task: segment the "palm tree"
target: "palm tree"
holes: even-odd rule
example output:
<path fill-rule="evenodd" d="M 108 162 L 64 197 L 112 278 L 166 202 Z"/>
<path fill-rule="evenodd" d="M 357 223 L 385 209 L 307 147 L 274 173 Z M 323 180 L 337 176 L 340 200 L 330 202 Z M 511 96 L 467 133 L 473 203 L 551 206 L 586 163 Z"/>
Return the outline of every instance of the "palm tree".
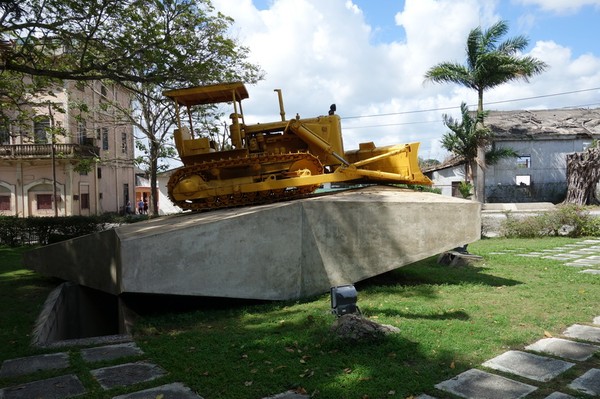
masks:
<path fill-rule="evenodd" d="M 514 37 L 499 43 L 501 37 L 507 33 L 508 26 L 506 21 L 499 21 L 483 32 L 480 26 L 470 31 L 467 40 L 466 52 L 467 60 L 466 65 L 449 62 L 443 62 L 429 69 L 425 75 L 425 80 L 440 83 L 452 82 L 476 90 L 478 95 L 478 102 L 477 113 L 483 112 L 483 95 L 484 91 L 510 81 L 521 79 L 527 82 L 530 77 L 541 73 L 547 68 L 547 64 L 533 57 L 527 56 L 519 56 L 519 52 L 526 48 L 529 40 L 523 36 Z M 477 163 L 480 167 L 477 174 L 476 197 L 481 201 L 485 200 L 483 190 L 484 186 L 483 171 L 485 164 L 483 148 L 479 148 L 477 156 Z M 483 124 L 483 118 L 479 123 Z"/>
<path fill-rule="evenodd" d="M 490 130 L 484 126 L 483 122 L 487 113 L 478 111 L 474 113 L 470 112 L 467 105 L 463 102 L 460 107 L 461 111 L 461 120 L 455 119 L 447 115 L 443 115 L 444 124 L 450 129 L 450 132 L 445 133 L 441 140 L 442 147 L 465 160 L 465 186 L 473 181 L 473 172 L 477 157 L 479 148 L 485 148 L 490 141 L 492 136 Z M 502 148 L 493 148 L 485 153 L 485 160 L 487 164 L 496 164 L 500 159 L 517 156 L 516 152 L 511 148 L 504 147 Z"/>
<path fill-rule="evenodd" d="M 489 131 L 480 123 L 486 115 L 482 112 L 477 112 L 473 117 L 464 101 L 461 105 L 461 121 L 445 114 L 443 116 L 444 124 L 451 130 L 442 136 L 441 143 L 442 147 L 459 157 L 463 158 L 465 162 L 465 183 L 473 182 L 473 168 L 477 155 L 477 149 L 485 143 L 489 137 Z"/>

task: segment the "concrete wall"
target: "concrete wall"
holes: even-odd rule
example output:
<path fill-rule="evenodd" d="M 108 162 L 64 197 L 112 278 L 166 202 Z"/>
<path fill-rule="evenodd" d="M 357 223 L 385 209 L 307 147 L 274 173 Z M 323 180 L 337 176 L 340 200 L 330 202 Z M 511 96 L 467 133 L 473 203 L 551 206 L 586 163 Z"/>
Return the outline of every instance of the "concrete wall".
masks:
<path fill-rule="evenodd" d="M 300 298 L 326 292 L 333 286 L 354 283 L 480 239 L 480 203 L 433 194 L 376 187 L 301 200 L 260 206 L 201 213 L 176 215 L 121 227 L 115 230 L 49 246 L 26 254 L 26 266 L 46 275 L 53 275 L 113 294 L 132 293 L 167 294 L 279 300 Z"/>
<path fill-rule="evenodd" d="M 531 161 L 529 168 L 518 168 L 516 158 L 502 159 L 497 165 L 489 165 L 485 175 L 486 187 L 486 202 L 533 202 L 544 201 L 556 203 L 563 201 L 566 190 L 566 155 L 575 152 L 582 152 L 586 146 L 590 144 L 591 140 L 575 139 L 536 140 L 517 140 L 496 142 L 498 147 L 508 147 L 513 149 L 521 156 L 529 156 Z M 531 186 L 517 186 L 516 181 L 517 176 L 530 176 Z"/>

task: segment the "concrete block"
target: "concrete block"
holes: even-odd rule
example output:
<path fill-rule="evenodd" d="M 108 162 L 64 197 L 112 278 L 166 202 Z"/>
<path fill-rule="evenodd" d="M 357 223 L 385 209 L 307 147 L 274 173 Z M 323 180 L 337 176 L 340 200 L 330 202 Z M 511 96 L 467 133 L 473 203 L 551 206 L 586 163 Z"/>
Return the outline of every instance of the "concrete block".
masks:
<path fill-rule="evenodd" d="M 481 233 L 480 203 L 434 194 L 378 186 L 329 195 L 273 204 L 200 213 L 188 213 L 155 219 L 130 225 L 33 250 L 24 255 L 25 265 L 44 275 L 57 277 L 112 294 L 133 293 L 208 296 L 272 300 L 298 299 L 328 292 L 331 286 L 351 284 L 478 240 Z"/>
<path fill-rule="evenodd" d="M 74 375 L 63 376 L 47 379 L 19 385 L 7 388 L 0 389 L 0 398 L 5 399 L 30 399 L 34 398 L 57 399 L 68 398 L 84 394 L 86 391 L 80 380 Z"/>
<path fill-rule="evenodd" d="M 575 365 L 569 362 L 563 361 L 519 351 L 508 351 L 490 360 L 483 363 L 483 366 L 497 370 L 513 374 L 530 379 L 544 382 L 548 381 Z"/>
<path fill-rule="evenodd" d="M 276 395 L 263 398 L 264 399 L 308 399 L 311 397 L 308 395 L 301 394 L 294 392 L 296 391 L 287 391 Z"/>
<path fill-rule="evenodd" d="M 144 353 L 134 342 L 125 343 L 82 349 L 81 354 L 84 361 L 89 362 L 94 362 L 118 359 L 118 358 L 141 355 Z"/>
<path fill-rule="evenodd" d="M 593 324 L 595 325 L 599 325 L 600 327 L 600 316 L 595 317 L 593 320 Z"/>
<path fill-rule="evenodd" d="M 576 379 L 570 384 L 568 386 L 572 389 L 579 391 L 592 396 L 600 396 L 600 369 L 590 369 L 584 374 L 580 377 Z"/>
<path fill-rule="evenodd" d="M 147 399 L 151 398 L 174 399 L 203 399 L 193 392 L 187 387 L 180 383 L 172 383 L 149 389 L 128 394 L 116 396 L 112 399 Z"/>
<path fill-rule="evenodd" d="M 467 399 L 518 399 L 524 397 L 537 389 L 537 387 L 526 384 L 500 376 L 475 369 L 472 369 L 460 374 L 456 377 L 435 385 L 436 388 Z"/>
<path fill-rule="evenodd" d="M 146 362 L 137 362 L 135 363 L 130 363 L 91 370 L 90 372 L 103 389 L 107 390 L 117 387 L 133 385 L 138 383 L 150 381 L 158 378 L 166 374 L 166 371 L 154 364 Z"/>
<path fill-rule="evenodd" d="M 567 328 L 563 334 L 568 337 L 578 339 L 589 342 L 600 343 L 600 327 L 595 327 L 583 325 L 575 324 Z"/>
<path fill-rule="evenodd" d="M 52 354 L 38 355 L 34 356 L 5 360 L 0 369 L 0 378 L 12 377 L 34 373 L 40 371 L 61 369 L 69 367 L 69 357 L 67 353 L 54 353 Z"/>
<path fill-rule="evenodd" d="M 553 392 L 553 393 L 544 398 L 545 399 L 576 399 L 576 398 L 570 395 L 558 392 Z"/>
<path fill-rule="evenodd" d="M 528 350 L 545 353 L 564 358 L 577 361 L 584 361 L 592 357 L 594 353 L 600 350 L 600 347 L 594 345 L 557 338 L 544 338 L 531 345 L 524 348 Z"/>

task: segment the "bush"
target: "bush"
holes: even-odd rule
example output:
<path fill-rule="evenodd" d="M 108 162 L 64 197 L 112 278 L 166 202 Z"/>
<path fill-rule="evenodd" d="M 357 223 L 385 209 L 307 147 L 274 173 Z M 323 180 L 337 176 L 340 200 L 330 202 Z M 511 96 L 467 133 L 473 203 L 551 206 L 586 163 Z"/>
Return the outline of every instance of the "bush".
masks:
<path fill-rule="evenodd" d="M 506 218 L 501 225 L 501 235 L 510 238 L 531 238 L 549 236 L 567 236 L 571 237 L 592 236 L 600 236 L 600 219 L 592 216 L 584 207 L 575 205 L 562 205 L 555 210 L 532 216 L 522 217 L 517 217 L 509 212 L 506 213 Z"/>
<path fill-rule="evenodd" d="M 109 224 L 118 224 L 131 223 L 143 220 L 148 220 L 148 216 L 122 216 L 107 213 L 102 215 L 92 216 L 44 217 L 37 217 L 21 218 L 14 216 L 0 216 L 0 245 L 4 245 L 13 247 L 34 244 L 45 245 L 105 230 Z"/>

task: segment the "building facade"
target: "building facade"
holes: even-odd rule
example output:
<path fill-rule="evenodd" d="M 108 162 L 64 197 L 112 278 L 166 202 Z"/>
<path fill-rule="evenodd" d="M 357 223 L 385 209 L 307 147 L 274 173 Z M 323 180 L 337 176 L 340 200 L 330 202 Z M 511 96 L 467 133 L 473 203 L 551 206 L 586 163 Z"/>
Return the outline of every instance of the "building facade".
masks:
<path fill-rule="evenodd" d="M 485 119 L 485 124 L 493 133 L 493 145 L 497 148 L 511 148 L 519 156 L 502 159 L 496 164 L 487 166 L 484 172 L 485 186 L 485 203 L 503 203 L 544 202 L 560 203 L 564 200 L 567 188 L 566 177 L 566 155 L 584 151 L 596 140 L 600 139 L 600 109 L 555 109 L 551 110 L 491 111 Z M 456 196 L 455 186 L 464 179 L 464 163 L 447 162 L 426 171 L 426 175 L 432 179 L 434 186 L 442 189 L 443 194 Z"/>
<path fill-rule="evenodd" d="M 128 202 L 135 200 L 134 147 L 133 126 L 123 122 L 110 105 L 114 102 L 127 109 L 131 101 L 131 94 L 120 87 L 99 82 L 85 83 L 67 82 L 61 87 L 54 88 L 52 96 L 38 97 L 30 101 L 27 111 L 30 116 L 23 122 L 10 123 L 0 128 L 0 215 L 9 215 L 21 217 L 44 216 L 94 215 L 109 212 L 123 212 Z"/>

